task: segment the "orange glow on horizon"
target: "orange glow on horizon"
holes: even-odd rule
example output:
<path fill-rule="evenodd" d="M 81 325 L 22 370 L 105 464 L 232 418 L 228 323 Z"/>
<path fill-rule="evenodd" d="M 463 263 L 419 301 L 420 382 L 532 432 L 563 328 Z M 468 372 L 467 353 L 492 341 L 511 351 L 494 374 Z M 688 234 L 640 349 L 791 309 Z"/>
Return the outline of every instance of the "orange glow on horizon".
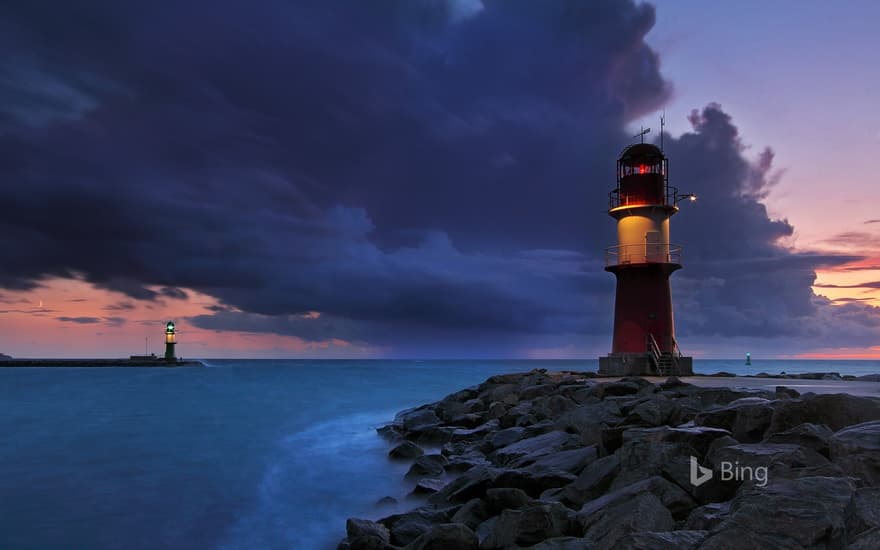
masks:
<path fill-rule="evenodd" d="M 163 355 L 166 336 L 165 322 L 175 320 L 175 334 L 167 336 L 177 340 L 177 352 L 180 357 L 239 357 L 243 358 L 325 356 L 374 356 L 380 349 L 339 339 L 308 341 L 289 335 L 200 329 L 188 322 L 187 318 L 212 313 L 212 307 L 220 305 L 216 298 L 185 288 L 188 299 L 162 297 L 153 301 L 135 300 L 119 292 L 99 289 L 81 279 L 46 279 L 36 288 L 26 291 L 0 291 L 0 352 L 16 357 L 77 357 L 112 358 L 153 353 Z M 320 319 L 320 312 L 312 311 L 302 317 L 309 319 Z"/>

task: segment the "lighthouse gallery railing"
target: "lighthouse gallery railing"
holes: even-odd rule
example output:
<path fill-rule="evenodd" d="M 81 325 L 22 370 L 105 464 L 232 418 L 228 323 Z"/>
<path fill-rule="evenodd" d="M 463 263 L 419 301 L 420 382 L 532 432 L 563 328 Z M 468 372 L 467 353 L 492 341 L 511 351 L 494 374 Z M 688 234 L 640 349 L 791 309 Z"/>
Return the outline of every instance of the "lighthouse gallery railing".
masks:
<path fill-rule="evenodd" d="M 682 248 L 680 245 L 657 243 L 640 243 L 614 246 L 605 249 L 605 266 L 611 266 L 625 264 L 666 263 L 681 263 Z"/>

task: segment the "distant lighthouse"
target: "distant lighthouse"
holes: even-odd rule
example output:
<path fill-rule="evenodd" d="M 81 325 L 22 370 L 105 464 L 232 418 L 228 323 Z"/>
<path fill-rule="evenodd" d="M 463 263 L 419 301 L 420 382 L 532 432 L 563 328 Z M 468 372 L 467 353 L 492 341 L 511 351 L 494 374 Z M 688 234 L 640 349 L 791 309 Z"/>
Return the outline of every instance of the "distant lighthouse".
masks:
<path fill-rule="evenodd" d="M 176 362 L 175 346 L 176 342 L 175 335 L 175 325 L 173 321 L 169 321 L 166 323 L 165 336 L 165 361 L 170 362 Z"/>
<path fill-rule="evenodd" d="M 617 245 L 606 249 L 606 270 L 614 274 L 616 278 L 612 352 L 607 356 L 600 358 L 599 374 L 614 375 L 692 375 L 692 357 L 682 357 L 675 336 L 669 276 L 681 267 L 681 246 L 670 244 L 670 217 L 679 211 L 678 202 L 684 199 L 695 200 L 695 195 L 679 195 L 677 189 L 668 184 L 668 161 L 661 149 L 651 144 L 639 143 L 625 148 L 617 162 L 617 187 L 611 191 L 608 214 L 617 220 Z"/>

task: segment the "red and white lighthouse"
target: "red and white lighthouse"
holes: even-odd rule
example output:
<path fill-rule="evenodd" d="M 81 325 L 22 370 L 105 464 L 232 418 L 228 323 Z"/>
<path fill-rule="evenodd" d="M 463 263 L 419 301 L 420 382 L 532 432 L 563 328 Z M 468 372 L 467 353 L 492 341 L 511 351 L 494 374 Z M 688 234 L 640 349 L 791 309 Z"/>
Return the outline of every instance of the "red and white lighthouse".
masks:
<path fill-rule="evenodd" d="M 682 356 L 676 343 L 669 278 L 672 273 L 681 268 L 681 247 L 670 243 L 670 218 L 679 211 L 678 202 L 684 199 L 694 199 L 693 194 L 679 195 L 677 189 L 668 184 L 668 160 L 659 148 L 650 144 L 640 143 L 625 148 L 617 163 L 617 187 L 611 191 L 608 214 L 617 220 L 617 245 L 606 249 L 606 270 L 614 274 L 617 280 L 615 301 L 612 351 L 608 356 L 600 357 L 599 374 L 616 375 L 674 375 L 692 374 L 692 358 Z"/>

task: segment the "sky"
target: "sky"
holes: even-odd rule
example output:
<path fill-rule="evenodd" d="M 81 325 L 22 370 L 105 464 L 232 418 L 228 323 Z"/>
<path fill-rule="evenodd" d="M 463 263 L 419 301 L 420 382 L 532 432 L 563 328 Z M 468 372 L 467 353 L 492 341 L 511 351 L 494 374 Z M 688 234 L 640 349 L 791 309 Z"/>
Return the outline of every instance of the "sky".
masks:
<path fill-rule="evenodd" d="M 722 5 L 704 2 L 403 0 L 313 2 L 268 1 L 245 9 L 233 2 L 6 4 L 0 9 L 0 178 L 0 352 L 22 357 L 121 356 L 148 351 L 160 353 L 164 320 L 176 320 L 183 357 L 449 357 L 592 358 L 610 351 L 614 277 L 603 271 L 603 248 L 615 244 L 614 220 L 605 213 L 617 155 L 643 125 L 655 141 L 664 110 L 671 183 L 700 197 L 672 219 L 673 240 L 684 247 L 683 268 L 672 277 L 677 336 L 684 353 L 702 357 L 880 357 L 880 213 L 874 210 L 880 119 L 875 105 L 880 75 L 870 57 L 877 47 L 871 23 L 880 13 L 873 2 Z"/>

